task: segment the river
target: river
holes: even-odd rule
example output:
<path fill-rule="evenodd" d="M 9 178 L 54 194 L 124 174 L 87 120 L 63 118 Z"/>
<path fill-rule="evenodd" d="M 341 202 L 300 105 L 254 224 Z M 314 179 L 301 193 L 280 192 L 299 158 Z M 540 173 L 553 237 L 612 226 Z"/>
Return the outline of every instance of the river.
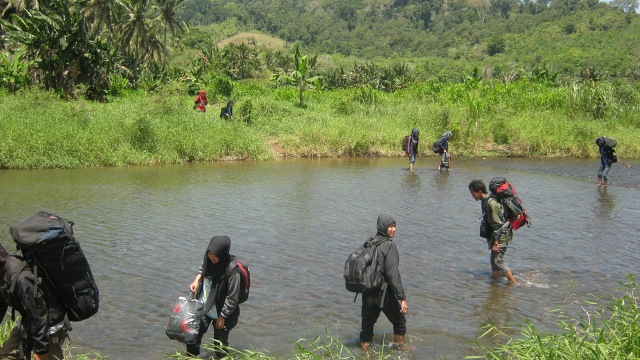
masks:
<path fill-rule="evenodd" d="M 629 273 L 639 277 L 640 160 L 626 161 L 613 165 L 608 189 L 596 187 L 597 160 L 547 159 L 455 159 L 449 173 L 437 172 L 435 158 L 418 158 L 415 174 L 409 173 L 406 158 L 305 159 L 270 162 L 220 162 L 207 164 L 62 170 L 0 171 L 0 224 L 4 230 L 0 242 L 8 249 L 14 249 L 8 226 L 43 209 L 75 221 L 75 234 L 89 260 L 101 294 L 100 312 L 89 320 L 75 324 L 71 335 L 73 354 L 97 352 L 112 359 L 162 359 L 184 347 L 166 337 L 164 330 L 175 298 L 185 294 L 198 269 L 210 237 L 226 233 L 232 240 L 231 252 L 249 264 L 252 276 L 251 298 L 243 306 L 239 324 L 230 334 L 231 347 L 264 351 L 274 356 L 290 354 L 296 339 L 332 335 L 352 349 L 357 350 L 361 306 L 344 287 L 342 272 L 347 255 L 375 232 L 377 215 L 387 212 L 397 220 L 396 242 L 400 250 L 401 272 L 409 303 L 407 340 L 412 349 L 401 357 L 419 359 L 457 359 L 479 353 L 473 342 L 482 332 L 481 325 L 490 322 L 513 334 L 524 317 L 543 331 L 554 330 L 559 316 L 551 311 L 559 309 L 571 316 L 580 311 L 577 301 L 601 295 L 605 304 Z M 497 175 L 507 177 L 521 196 L 534 225 L 516 232 L 506 259 L 522 286 L 516 289 L 491 281 L 486 244 L 478 235 L 480 204 L 472 199 L 466 186 L 474 178 L 488 180 Z M 382 315 L 376 326 L 374 342 L 392 338 L 392 327 Z"/>

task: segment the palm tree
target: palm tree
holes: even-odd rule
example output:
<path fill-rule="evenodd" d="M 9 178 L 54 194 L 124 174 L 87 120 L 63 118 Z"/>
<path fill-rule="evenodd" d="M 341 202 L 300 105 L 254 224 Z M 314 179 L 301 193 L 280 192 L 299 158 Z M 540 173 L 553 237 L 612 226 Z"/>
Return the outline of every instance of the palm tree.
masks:
<path fill-rule="evenodd" d="M 39 10 L 41 7 L 41 2 L 37 0 L 4 0 L 0 2 L 1 11 L 0 13 L 0 17 L 5 18 L 5 14 L 15 13 L 19 13 L 25 10 Z"/>
<path fill-rule="evenodd" d="M 248 77 L 260 69 L 261 65 L 259 55 L 256 49 L 250 47 L 243 43 L 237 44 L 231 43 L 226 46 L 222 52 L 223 65 L 230 77 L 237 79 L 243 79 Z"/>
<path fill-rule="evenodd" d="M 119 27 L 118 41 L 121 49 L 128 53 L 139 63 L 148 63 L 157 61 L 162 59 L 165 53 L 163 45 L 159 40 L 157 36 L 157 32 L 158 28 L 155 20 L 149 17 L 149 0 L 116 0 L 123 12 L 123 19 Z"/>
<path fill-rule="evenodd" d="M 77 3 L 82 10 L 84 15 L 91 23 L 91 27 L 95 34 L 101 34 L 105 31 L 111 30 L 112 22 L 116 8 L 116 4 L 115 0 L 83 0 Z"/>
<path fill-rule="evenodd" d="M 170 32 L 174 36 L 182 33 L 187 28 L 186 24 L 178 19 L 177 10 L 181 7 L 183 0 L 156 0 L 156 5 L 154 6 L 157 10 L 159 14 L 157 19 L 162 23 L 164 32 L 163 35 L 163 42 L 165 51 L 168 49 L 167 44 L 167 33 Z"/>

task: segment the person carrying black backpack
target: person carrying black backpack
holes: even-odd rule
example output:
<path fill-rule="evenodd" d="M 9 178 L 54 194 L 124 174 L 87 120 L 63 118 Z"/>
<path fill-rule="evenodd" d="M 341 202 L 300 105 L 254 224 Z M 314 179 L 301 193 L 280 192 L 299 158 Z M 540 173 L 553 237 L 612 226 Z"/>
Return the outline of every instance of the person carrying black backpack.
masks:
<path fill-rule="evenodd" d="M 375 239 L 381 241 L 377 248 L 381 255 L 377 257 L 379 265 L 383 270 L 385 281 L 378 291 L 362 294 L 362 306 L 361 310 L 362 324 L 360 336 L 361 348 L 365 351 L 369 349 L 374 334 L 373 330 L 381 311 L 382 311 L 393 325 L 394 337 L 395 344 L 403 344 L 406 331 L 406 320 L 405 316 L 408 312 L 408 306 L 401 280 L 399 268 L 399 254 L 397 246 L 392 240 L 395 234 L 396 222 L 391 216 L 382 213 L 377 219 L 377 232 Z"/>
<path fill-rule="evenodd" d="M 204 335 L 207 331 L 210 324 L 214 322 L 214 340 L 224 347 L 228 346 L 228 339 L 230 331 L 236 326 L 240 313 L 241 276 L 238 272 L 228 273 L 229 266 L 235 259 L 230 253 L 231 239 L 226 236 L 214 236 L 207 247 L 201 267 L 194 281 L 190 285 L 190 289 L 201 302 L 205 305 L 201 312 L 203 322 L 200 326 L 196 343 L 187 345 L 187 354 L 193 356 L 198 356 L 200 352 L 200 346 Z M 216 356 L 221 358 L 227 355 L 223 348 L 216 351 Z"/>
<path fill-rule="evenodd" d="M 598 146 L 601 159 L 601 163 L 597 174 L 598 180 L 598 186 L 607 186 L 608 174 L 613 163 L 617 161 L 614 148 L 617 142 L 614 139 L 602 137 L 596 139 L 595 142 Z"/>
<path fill-rule="evenodd" d="M 0 244 L 0 322 L 4 319 L 9 306 L 19 313 L 21 318 L 12 331 L 0 350 L 0 359 L 31 359 L 32 351 L 34 360 L 63 359 L 62 345 L 70 327 L 66 317 L 66 309 L 44 284 L 38 280 L 29 266 L 22 260 L 7 253 L 4 247 Z"/>

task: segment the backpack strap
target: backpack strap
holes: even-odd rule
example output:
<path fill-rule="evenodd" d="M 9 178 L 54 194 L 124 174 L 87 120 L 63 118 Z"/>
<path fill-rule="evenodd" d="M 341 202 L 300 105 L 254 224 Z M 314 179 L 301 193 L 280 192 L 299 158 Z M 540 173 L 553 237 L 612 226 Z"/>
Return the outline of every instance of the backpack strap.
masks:
<path fill-rule="evenodd" d="M 217 287 L 216 288 L 212 287 L 202 310 L 195 315 L 199 317 L 203 316 L 209 312 L 213 306 L 215 301 L 216 296 L 219 290 Z M 225 280 L 229 278 L 237 268 L 237 261 L 235 257 L 231 255 L 231 260 L 225 274 L 226 279 Z M 203 274 L 202 284 L 201 288 L 204 288 L 204 276 Z M 219 284 L 216 286 L 221 286 L 223 284 Z"/>
<path fill-rule="evenodd" d="M 491 201 L 495 201 L 499 204 L 501 209 L 500 218 L 501 223 L 503 224 L 508 221 L 505 219 L 507 218 L 504 212 L 504 208 L 501 201 L 492 196 L 491 195 L 487 201 L 486 200 L 485 206 L 482 206 L 482 218 L 486 220 L 486 216 L 488 211 L 488 207 L 489 207 Z"/>
<path fill-rule="evenodd" d="M 10 293 L 12 293 L 14 292 L 17 281 L 17 280 L 19 276 L 26 266 L 27 265 L 26 262 L 23 261 L 19 267 L 18 266 L 18 271 L 12 276 L 11 280 Z M 37 280 L 37 275 L 36 278 Z"/>

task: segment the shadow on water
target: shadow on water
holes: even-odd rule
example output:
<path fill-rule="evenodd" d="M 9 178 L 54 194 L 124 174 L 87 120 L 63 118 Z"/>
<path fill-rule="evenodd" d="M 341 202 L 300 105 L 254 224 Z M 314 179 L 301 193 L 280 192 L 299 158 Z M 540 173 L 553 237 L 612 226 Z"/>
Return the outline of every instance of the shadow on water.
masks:
<path fill-rule="evenodd" d="M 544 329 L 552 329 L 559 319 L 550 312 L 557 308 L 573 310 L 573 301 L 591 294 L 608 295 L 629 272 L 638 276 L 640 196 L 637 186 L 619 185 L 640 183 L 640 175 L 620 167 L 612 169 L 609 188 L 596 188 L 593 161 L 518 159 L 460 159 L 449 172 L 438 172 L 436 162 L 409 173 L 405 158 L 296 160 L 273 162 L 233 162 L 171 166 L 65 170 L 3 171 L 0 177 L 0 227 L 7 229 L 16 221 L 41 210 L 49 210 L 75 221 L 74 230 L 91 264 L 101 295 L 100 312 L 91 319 L 75 324 L 71 337 L 78 352 L 97 352 L 115 359 L 160 359 L 184 347 L 167 339 L 164 333 L 169 311 L 176 297 L 185 294 L 197 271 L 208 241 L 213 235 L 226 234 L 232 238 L 232 252 L 249 264 L 252 272 L 251 298 L 243 305 L 240 322 L 229 338 L 231 347 L 264 351 L 273 356 L 289 354 L 298 338 L 312 339 L 327 333 L 357 352 L 361 305 L 344 288 L 342 273 L 345 257 L 376 231 L 376 216 L 386 212 L 396 219 L 402 278 L 409 304 L 407 340 L 412 350 L 399 356 L 409 359 L 458 359 L 478 353 L 473 344 L 483 324 L 494 323 L 510 333 L 524 317 Z M 517 230 L 506 260 L 524 286 L 514 290 L 490 280 L 489 255 L 485 241 L 477 235 L 481 206 L 470 197 L 467 185 L 472 178 L 487 181 L 500 174 L 514 183 L 533 221 L 533 227 Z M 392 327 L 382 314 L 374 330 L 377 344 L 392 338 Z M 8 230 L 0 238 L 5 247 L 12 248 Z"/>

